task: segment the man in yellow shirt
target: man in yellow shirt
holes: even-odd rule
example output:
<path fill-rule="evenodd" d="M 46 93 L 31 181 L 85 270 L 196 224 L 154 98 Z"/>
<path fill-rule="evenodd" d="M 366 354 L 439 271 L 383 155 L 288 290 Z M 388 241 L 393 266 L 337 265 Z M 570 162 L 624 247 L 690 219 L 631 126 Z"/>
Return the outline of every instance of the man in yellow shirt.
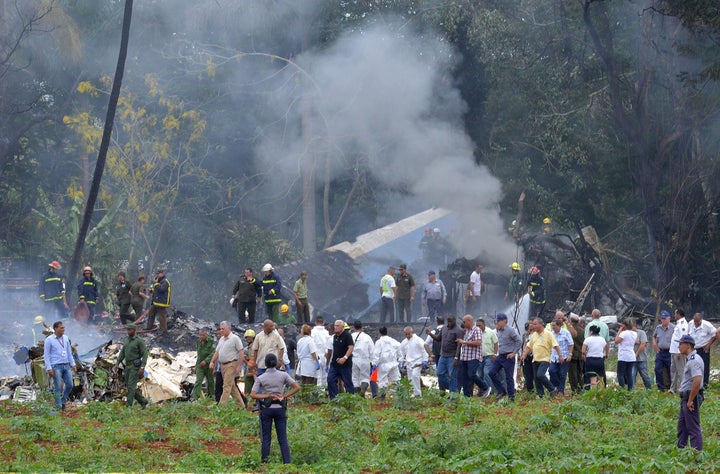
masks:
<path fill-rule="evenodd" d="M 564 360 L 559 346 L 551 331 L 547 331 L 541 318 L 537 317 L 530 320 L 531 328 L 534 332 L 531 336 L 520 358 L 521 365 L 529 353 L 533 352 L 533 363 L 534 383 L 537 393 L 541 399 L 544 395 L 544 389 L 547 389 L 551 397 L 558 393 L 558 389 L 552 385 L 547 375 L 547 371 L 550 364 L 551 353 L 553 349 L 557 352 L 559 362 L 563 364 Z"/>

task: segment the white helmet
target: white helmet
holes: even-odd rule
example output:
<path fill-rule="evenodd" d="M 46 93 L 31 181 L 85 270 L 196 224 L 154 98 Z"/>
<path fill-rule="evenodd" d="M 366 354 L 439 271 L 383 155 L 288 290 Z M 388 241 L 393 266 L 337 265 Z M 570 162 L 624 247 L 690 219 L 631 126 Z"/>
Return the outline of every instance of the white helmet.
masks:
<path fill-rule="evenodd" d="M 268 271 L 272 271 L 273 269 L 272 265 L 269 262 L 262 267 L 262 271 L 264 272 Z"/>

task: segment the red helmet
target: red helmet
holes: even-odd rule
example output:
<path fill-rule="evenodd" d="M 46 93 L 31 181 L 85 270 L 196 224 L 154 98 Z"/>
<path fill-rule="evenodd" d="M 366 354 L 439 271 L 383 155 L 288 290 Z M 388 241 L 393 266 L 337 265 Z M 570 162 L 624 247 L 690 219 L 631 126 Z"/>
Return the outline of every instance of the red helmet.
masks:
<path fill-rule="evenodd" d="M 530 268 L 530 273 L 534 275 L 540 273 L 540 269 L 536 266 L 534 266 Z"/>
<path fill-rule="evenodd" d="M 60 263 L 57 261 L 53 261 L 49 263 L 49 267 L 51 267 L 57 270 L 58 269 L 62 268 L 61 267 Z"/>
<path fill-rule="evenodd" d="M 92 268 L 89 266 L 87 266 L 83 268 L 83 273 L 89 272 L 92 273 Z"/>

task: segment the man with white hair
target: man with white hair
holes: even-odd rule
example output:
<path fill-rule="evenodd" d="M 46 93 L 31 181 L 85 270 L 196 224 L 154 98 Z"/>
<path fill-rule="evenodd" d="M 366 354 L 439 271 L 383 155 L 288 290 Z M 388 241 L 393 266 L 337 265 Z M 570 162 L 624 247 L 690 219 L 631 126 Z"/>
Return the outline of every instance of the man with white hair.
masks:
<path fill-rule="evenodd" d="M 420 378 L 422 368 L 426 367 L 428 362 L 428 352 L 425 347 L 426 345 L 422 338 L 416 335 L 411 327 L 408 326 L 404 328 L 405 339 L 400 343 L 400 351 L 403 363 L 413 387 L 413 397 L 419 397 L 422 395 L 421 390 L 421 383 Z"/>
<path fill-rule="evenodd" d="M 352 356 L 354 349 L 354 341 L 349 331 L 345 329 L 345 324 L 343 320 L 336 320 L 333 325 L 334 331 L 332 352 L 328 351 L 326 357 L 329 367 L 327 381 L 330 399 L 334 399 L 338 395 L 339 391 L 338 380 L 342 378 L 346 393 L 354 393 L 354 387 L 352 377 Z"/>
<path fill-rule="evenodd" d="M 219 362 L 223 378 L 223 391 L 219 403 L 222 404 L 228 401 L 231 397 L 235 399 L 237 405 L 240 409 L 245 406 L 245 402 L 236 384 L 235 379 L 239 375 L 245 359 L 244 355 L 243 344 L 239 336 L 232 333 L 230 323 L 223 320 L 220 324 L 220 331 L 222 336 L 218 341 L 216 349 L 209 367 L 215 367 L 215 364 Z"/>

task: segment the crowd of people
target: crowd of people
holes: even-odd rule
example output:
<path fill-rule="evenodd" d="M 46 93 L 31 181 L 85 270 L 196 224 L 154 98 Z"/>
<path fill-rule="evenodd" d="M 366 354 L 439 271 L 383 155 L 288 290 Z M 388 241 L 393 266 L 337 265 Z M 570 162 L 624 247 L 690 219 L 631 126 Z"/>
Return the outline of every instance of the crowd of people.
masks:
<path fill-rule="evenodd" d="M 311 327 L 307 288 L 307 273 L 303 272 L 293 287 L 298 319 L 288 316 L 289 309 L 280 296 L 281 281 L 270 264 L 263 267 L 263 280 L 256 279 L 251 269 L 246 269 L 234 287 L 231 303 L 237 310 L 240 323 L 254 323 L 257 304 L 264 300 L 269 318 L 263 321 L 261 331 L 246 330 L 242 338 L 235 334 L 229 321 L 220 322 L 214 342 L 209 329 L 200 329 L 197 345 L 196 382 L 190 398 L 213 397 L 220 405 L 233 400 L 238 407 L 260 412 L 263 462 L 269 459 L 271 427 L 275 425 L 284 463 L 291 460 L 286 434 L 287 399 L 299 391 L 325 394 L 332 401 L 340 392 L 385 398 L 404 373 L 412 388 L 411 397 L 423 396 L 422 374 L 431 363 L 436 367 L 438 389 L 451 397 L 492 397 L 495 402 L 513 403 L 520 388 L 541 397 L 565 396 L 567 385 L 574 394 L 607 384 L 607 365 L 611 343 L 610 329 L 596 308 L 588 321 L 575 314 L 557 311 L 549 324 L 541 317 L 544 298 L 539 268 L 532 268 L 527 290 L 530 295 L 532 312 L 523 334 L 509 324 L 508 315 L 499 312 L 489 328 L 484 319 L 467 314 L 458 321 L 453 315 L 441 316 L 446 290 L 431 270 L 420 294 L 437 326 L 417 334 L 411 325 L 405 327 L 399 341 L 388 335 L 385 319 L 392 321 L 397 307 L 400 320 L 412 321 L 408 302 L 415 298 L 415 285 L 404 264 L 397 275 L 391 266 L 380 281 L 381 313 L 378 334 L 367 334 L 360 319 L 350 325 L 342 320 L 326 321 L 319 315 Z M 638 374 L 647 390 L 653 385 L 648 369 L 650 347 L 655 351 L 654 376 L 657 389 L 680 394 L 682 402 L 678 425 L 678 445 L 702 449 L 699 410 L 709 378 L 710 350 L 720 335 L 698 312 L 689 323 L 682 309 L 676 309 L 675 324 L 664 310 L 651 338 L 631 319 L 623 320 L 613 341 L 617 349 L 617 381 L 620 386 L 633 391 Z M 157 316 L 160 330 L 167 330 L 166 310 L 170 301 L 170 283 L 160 269 L 151 287 L 145 289 L 143 276 L 130 286 L 123 271 L 118 274 L 117 296 L 121 319 L 128 331 L 119 359 L 127 389 L 126 406 L 138 402 L 143 409 L 149 404 L 137 388 L 147 360 L 147 348 L 136 332 L 135 318 L 147 299 L 153 299 L 147 314 L 147 328 L 152 328 Z M 56 404 L 64 410 L 72 383 L 73 358 L 68 355 L 69 341 L 60 320 L 45 345 L 47 370 L 54 383 Z M 40 285 L 40 296 L 53 310 L 67 309 L 63 279 L 57 272 L 61 265 L 53 261 Z M 471 277 L 467 295 L 469 308 L 476 307 L 482 294 L 482 265 L 478 265 Z M 90 266 L 78 286 L 79 299 L 89 305 L 97 295 Z M 522 284 L 511 279 L 506 297 L 518 301 L 524 291 Z M 514 277 L 521 269 L 515 262 L 511 266 Z"/>

